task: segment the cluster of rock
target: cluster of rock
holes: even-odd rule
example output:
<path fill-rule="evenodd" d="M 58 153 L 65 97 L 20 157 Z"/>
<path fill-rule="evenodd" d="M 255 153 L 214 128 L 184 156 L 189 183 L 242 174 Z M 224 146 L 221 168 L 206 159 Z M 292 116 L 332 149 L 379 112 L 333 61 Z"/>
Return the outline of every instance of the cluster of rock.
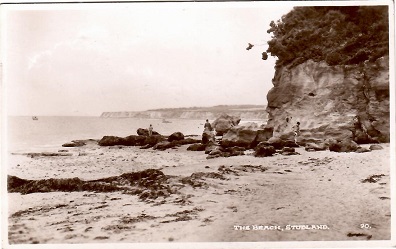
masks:
<path fill-rule="evenodd" d="M 274 135 L 273 127 L 263 126 L 259 126 L 257 123 L 251 122 L 240 124 L 240 118 L 223 114 L 212 123 L 213 130 L 205 129 L 202 135 L 202 139 L 186 138 L 182 132 L 175 132 L 169 136 L 164 136 L 154 131 L 150 137 L 147 129 L 139 128 L 136 135 L 132 135 L 125 137 L 109 136 L 105 136 L 97 142 L 101 146 L 113 146 L 117 145 L 126 146 L 139 146 L 143 149 L 152 148 L 156 150 L 163 150 L 189 144 L 187 150 L 192 151 L 204 151 L 208 159 L 220 157 L 227 157 L 245 155 L 246 150 L 254 150 L 253 156 L 262 157 L 271 156 L 276 153 L 284 155 L 295 155 L 299 153 L 295 151 L 296 147 L 304 146 L 306 151 L 317 151 L 328 150 L 336 152 L 365 152 L 380 148 L 377 145 L 372 148 L 362 148 L 356 142 L 351 139 L 346 139 L 338 140 L 330 138 L 323 141 L 312 139 L 310 140 L 306 139 L 297 145 L 293 137 L 284 134 L 280 136 Z"/>
<path fill-rule="evenodd" d="M 227 157 L 245 155 L 246 150 L 255 149 L 254 156 L 260 157 L 265 156 L 270 156 L 277 152 L 286 155 L 290 155 L 297 154 L 293 147 L 299 147 L 291 140 L 284 141 L 278 138 L 273 138 L 273 129 L 260 126 L 256 123 L 250 122 L 244 124 L 240 124 L 240 118 L 223 114 L 212 123 L 213 131 L 205 130 L 202 135 L 202 142 L 190 145 L 186 150 L 197 151 L 204 151 L 208 154 L 207 159 L 219 157 Z M 215 133 L 217 137 L 221 134 L 219 139 L 215 140 Z"/>
<path fill-rule="evenodd" d="M 360 153 L 369 152 L 373 150 L 380 150 L 384 148 L 382 146 L 378 144 L 374 144 L 367 148 L 359 146 L 356 142 L 352 141 L 354 140 L 344 139 L 346 140 L 337 141 L 331 140 L 328 144 L 328 148 L 330 151 L 337 152 L 355 152 Z"/>
<path fill-rule="evenodd" d="M 216 118 L 212 124 L 212 128 L 213 127 L 215 131 L 217 136 L 221 136 L 224 134 L 234 126 L 238 125 L 240 123 L 241 119 L 241 118 L 235 116 L 231 116 L 226 114 L 221 114 L 217 119 Z"/>
<path fill-rule="evenodd" d="M 185 138 L 184 134 L 180 132 L 175 132 L 169 136 L 164 136 L 155 131 L 153 131 L 150 137 L 147 129 L 140 128 L 136 131 L 138 135 L 131 135 L 126 137 L 110 136 L 105 136 L 97 142 L 101 146 L 114 146 L 118 145 L 125 146 L 140 146 L 140 148 L 145 149 L 152 148 L 158 150 L 164 150 L 187 144 L 193 144 L 202 141 L 198 139 L 189 138 Z"/>
<path fill-rule="evenodd" d="M 239 124 L 240 120 L 236 117 L 226 115 L 222 115 L 211 124 L 214 128 L 215 132 L 205 130 L 202 135 L 202 142 L 190 145 L 187 150 L 198 151 L 204 151 L 208 154 L 207 158 L 226 157 L 244 155 L 246 150 L 253 149 L 254 151 L 253 155 L 257 157 L 262 157 L 271 156 L 276 153 L 284 155 L 295 155 L 299 153 L 295 151 L 296 147 L 304 146 L 306 151 L 318 151 L 329 150 L 335 152 L 356 152 L 360 153 L 383 148 L 379 145 L 373 145 L 368 148 L 361 147 L 352 139 L 345 138 L 341 140 L 331 139 L 320 140 L 314 139 L 306 139 L 296 144 L 293 136 L 287 135 L 275 136 L 272 127 L 264 126 L 259 126 L 258 124 L 251 122 L 243 124 Z M 222 134 L 221 138 L 215 139 L 215 134 Z M 220 132 L 216 131 L 219 127 Z"/>
<path fill-rule="evenodd" d="M 97 142 L 97 140 L 93 139 L 87 139 L 85 140 L 74 140 L 70 142 L 63 144 L 62 147 L 80 147 L 90 144 L 96 144 Z"/>

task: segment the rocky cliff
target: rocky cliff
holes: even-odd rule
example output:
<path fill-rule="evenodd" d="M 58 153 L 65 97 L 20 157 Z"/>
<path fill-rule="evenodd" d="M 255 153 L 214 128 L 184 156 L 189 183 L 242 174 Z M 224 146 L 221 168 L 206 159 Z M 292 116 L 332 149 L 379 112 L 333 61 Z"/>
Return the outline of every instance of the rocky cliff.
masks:
<path fill-rule="evenodd" d="M 273 82 L 273 88 L 269 91 L 267 96 L 268 102 L 267 111 L 269 115 L 268 127 L 274 127 L 274 135 L 289 137 L 293 135 L 291 127 L 300 121 L 301 134 L 300 139 L 306 141 L 324 140 L 329 138 L 340 139 L 349 137 L 360 143 L 379 141 L 380 142 L 389 142 L 390 127 L 389 92 L 389 58 L 385 56 L 378 59 L 374 62 L 366 62 L 359 65 L 342 65 L 330 66 L 325 62 L 315 62 L 311 60 L 290 68 L 287 65 L 277 68 Z"/>
<path fill-rule="evenodd" d="M 198 108 L 186 108 L 164 109 L 152 110 L 137 112 L 106 112 L 102 113 L 101 117 L 106 118 L 138 118 L 161 119 L 190 119 L 203 120 L 208 119 L 212 120 L 215 119 L 224 113 L 234 116 L 238 116 L 243 120 L 265 120 L 268 118 L 268 114 L 266 111 L 265 106 L 251 106 L 247 107 L 229 106 L 222 106 L 220 107 Z"/>

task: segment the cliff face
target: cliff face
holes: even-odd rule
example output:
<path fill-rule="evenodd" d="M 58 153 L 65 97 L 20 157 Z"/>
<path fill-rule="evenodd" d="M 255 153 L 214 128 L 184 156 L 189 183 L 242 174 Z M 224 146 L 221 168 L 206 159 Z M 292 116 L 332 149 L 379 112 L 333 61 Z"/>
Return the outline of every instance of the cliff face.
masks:
<path fill-rule="evenodd" d="M 269 92 L 267 96 L 268 102 L 267 111 L 269 115 L 269 120 L 267 126 L 274 128 L 274 135 L 290 137 L 292 133 L 292 126 L 300 122 L 301 135 L 300 139 L 307 141 L 316 140 L 352 138 L 359 142 L 372 141 L 388 142 L 390 130 L 389 121 L 389 57 L 383 57 L 372 63 L 366 63 L 361 65 L 347 66 L 329 66 L 324 62 L 315 62 L 310 60 L 292 68 L 282 67 L 277 69 L 273 82 L 274 87 Z"/>

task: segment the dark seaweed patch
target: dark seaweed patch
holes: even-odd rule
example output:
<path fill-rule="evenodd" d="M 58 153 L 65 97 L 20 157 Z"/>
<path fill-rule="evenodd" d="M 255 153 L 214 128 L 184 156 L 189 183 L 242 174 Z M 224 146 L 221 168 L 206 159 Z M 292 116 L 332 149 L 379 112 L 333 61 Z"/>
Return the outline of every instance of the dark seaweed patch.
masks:
<path fill-rule="evenodd" d="M 371 183 L 375 183 L 379 181 L 382 177 L 382 176 L 386 176 L 384 174 L 380 174 L 378 175 L 372 175 L 368 177 L 365 179 L 361 180 L 362 183 L 366 183 L 367 182 Z"/>
<path fill-rule="evenodd" d="M 109 192 L 122 191 L 127 194 L 134 194 L 139 195 L 141 199 L 156 198 L 159 196 L 168 196 L 173 193 L 170 187 L 166 185 L 168 178 L 162 171 L 154 169 L 148 169 L 142 171 L 122 174 L 122 175 L 95 180 L 85 181 L 78 178 L 71 178 L 31 180 L 22 179 L 14 176 L 8 176 L 8 191 L 24 194 L 43 192 L 79 192 L 83 191 L 96 192 Z"/>

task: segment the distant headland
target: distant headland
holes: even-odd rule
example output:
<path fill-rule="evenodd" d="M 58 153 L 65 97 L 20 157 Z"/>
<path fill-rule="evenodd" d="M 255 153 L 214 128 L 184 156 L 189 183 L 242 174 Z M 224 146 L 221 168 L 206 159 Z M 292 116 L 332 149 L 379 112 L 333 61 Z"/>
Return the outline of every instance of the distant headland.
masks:
<path fill-rule="evenodd" d="M 116 112 L 103 112 L 100 117 L 105 118 L 140 118 L 163 119 L 216 119 L 220 115 L 224 113 L 231 115 L 238 116 L 243 120 L 258 120 L 267 119 L 268 115 L 265 105 L 216 105 L 218 106 L 206 107 L 192 107 L 172 108 L 150 109 L 152 110 L 129 112 L 130 111 Z"/>

